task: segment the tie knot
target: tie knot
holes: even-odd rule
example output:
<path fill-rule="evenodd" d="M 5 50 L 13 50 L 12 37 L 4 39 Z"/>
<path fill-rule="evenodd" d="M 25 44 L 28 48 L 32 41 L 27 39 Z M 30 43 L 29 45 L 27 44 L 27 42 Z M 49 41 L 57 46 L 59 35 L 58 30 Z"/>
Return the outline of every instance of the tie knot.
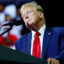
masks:
<path fill-rule="evenodd" d="M 36 31 L 35 36 L 39 36 L 40 34 L 41 33 L 37 32 Z"/>

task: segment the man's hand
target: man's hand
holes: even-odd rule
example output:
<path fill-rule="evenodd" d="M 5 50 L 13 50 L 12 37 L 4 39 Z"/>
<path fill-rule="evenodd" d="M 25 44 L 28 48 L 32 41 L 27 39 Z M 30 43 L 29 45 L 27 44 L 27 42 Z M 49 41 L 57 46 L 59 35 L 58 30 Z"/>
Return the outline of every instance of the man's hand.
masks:
<path fill-rule="evenodd" d="M 59 64 L 59 60 L 53 59 L 55 58 L 48 58 L 47 62 L 48 60 L 48 64 Z"/>

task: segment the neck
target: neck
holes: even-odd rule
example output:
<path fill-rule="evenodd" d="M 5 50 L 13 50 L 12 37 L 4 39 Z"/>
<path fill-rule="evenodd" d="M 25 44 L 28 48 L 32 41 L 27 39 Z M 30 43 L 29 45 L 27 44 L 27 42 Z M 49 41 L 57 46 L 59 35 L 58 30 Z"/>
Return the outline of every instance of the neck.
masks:
<path fill-rule="evenodd" d="M 34 27 L 33 31 L 37 31 L 44 25 L 44 21 L 39 21 Z"/>

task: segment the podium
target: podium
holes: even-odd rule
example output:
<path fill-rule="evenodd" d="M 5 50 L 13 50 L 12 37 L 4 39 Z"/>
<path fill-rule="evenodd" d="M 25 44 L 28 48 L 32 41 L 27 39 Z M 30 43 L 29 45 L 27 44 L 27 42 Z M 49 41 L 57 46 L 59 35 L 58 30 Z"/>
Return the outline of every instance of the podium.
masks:
<path fill-rule="evenodd" d="M 11 49 L 7 47 L 5 47 L 1 45 L 0 46 L 0 62 L 5 63 L 12 63 L 10 64 L 14 63 L 27 64 L 47 64 L 46 60 L 40 59 L 35 57 L 21 52 Z"/>

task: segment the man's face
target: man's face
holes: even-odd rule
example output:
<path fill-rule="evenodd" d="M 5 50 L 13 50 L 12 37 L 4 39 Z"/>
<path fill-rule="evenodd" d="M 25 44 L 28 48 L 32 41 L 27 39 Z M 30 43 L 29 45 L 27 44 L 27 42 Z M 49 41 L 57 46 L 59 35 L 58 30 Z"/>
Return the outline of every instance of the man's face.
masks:
<path fill-rule="evenodd" d="M 22 13 L 22 17 L 26 26 L 26 27 L 30 28 L 34 28 L 35 25 L 39 22 L 40 18 L 40 16 L 38 12 L 35 7 L 26 6 L 28 7 L 24 7 Z"/>

